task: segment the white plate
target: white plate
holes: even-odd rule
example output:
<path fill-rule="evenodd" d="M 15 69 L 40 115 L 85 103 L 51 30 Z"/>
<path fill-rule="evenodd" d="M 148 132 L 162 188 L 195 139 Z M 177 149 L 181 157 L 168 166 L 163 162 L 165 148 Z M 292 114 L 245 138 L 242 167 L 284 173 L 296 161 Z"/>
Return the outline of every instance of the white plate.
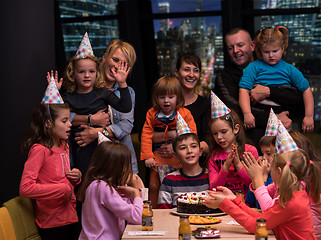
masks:
<path fill-rule="evenodd" d="M 200 214 L 195 214 L 181 213 L 177 212 L 177 208 L 172 208 L 171 211 L 172 214 L 180 216 L 186 215 L 187 216 L 196 216 L 194 215 L 201 216 L 220 216 L 227 215 L 226 213 L 222 212 L 218 213 L 214 213 Z"/>

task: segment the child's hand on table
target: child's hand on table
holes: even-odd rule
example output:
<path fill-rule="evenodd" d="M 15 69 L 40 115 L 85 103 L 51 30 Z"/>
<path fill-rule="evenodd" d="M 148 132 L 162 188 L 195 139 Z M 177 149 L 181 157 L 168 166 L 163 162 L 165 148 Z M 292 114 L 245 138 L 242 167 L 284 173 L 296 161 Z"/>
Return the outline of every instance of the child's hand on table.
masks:
<path fill-rule="evenodd" d="M 206 206 L 214 209 L 219 207 L 219 206 L 225 198 L 227 198 L 231 200 L 235 199 L 236 197 L 231 190 L 227 188 L 222 186 L 219 186 L 215 189 L 206 191 L 208 192 L 208 196 L 202 198 L 200 202 Z"/>

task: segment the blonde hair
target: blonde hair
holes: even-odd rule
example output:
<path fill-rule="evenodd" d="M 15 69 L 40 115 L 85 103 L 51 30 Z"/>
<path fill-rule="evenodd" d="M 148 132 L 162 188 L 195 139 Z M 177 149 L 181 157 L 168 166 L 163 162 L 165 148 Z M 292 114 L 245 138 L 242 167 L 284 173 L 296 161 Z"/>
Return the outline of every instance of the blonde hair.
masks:
<path fill-rule="evenodd" d="M 283 51 L 283 56 L 286 56 L 286 51 L 288 46 L 289 32 L 288 28 L 284 26 L 279 26 L 275 28 L 262 28 L 258 33 L 255 38 L 255 47 L 256 55 L 258 59 L 262 59 L 262 52 L 261 54 L 262 48 L 263 48 L 270 44 L 278 44 L 282 47 Z"/>
<path fill-rule="evenodd" d="M 281 155 L 276 155 L 272 163 L 272 168 L 276 169 L 278 168 L 282 169 L 282 171 L 279 186 L 279 195 L 280 193 L 279 202 L 280 206 L 284 207 L 286 203 L 290 201 L 295 191 L 300 188 L 301 181 L 306 181 L 308 173 L 309 165 L 309 160 L 307 155 L 303 149 L 296 150 L 280 154 Z"/>
<path fill-rule="evenodd" d="M 78 58 L 77 56 L 73 56 L 69 61 L 65 71 L 64 80 L 63 84 L 68 93 L 72 93 L 76 91 L 77 87 L 77 83 L 75 77 L 74 79 L 74 74 L 76 63 L 80 60 L 87 59 L 91 60 L 96 63 L 96 69 L 97 73 L 96 76 L 96 80 L 94 84 L 94 88 L 101 88 L 105 87 L 106 83 L 105 82 L 101 77 L 101 75 L 99 69 L 100 62 L 98 58 L 95 56 L 88 56 L 84 58 Z"/>
<path fill-rule="evenodd" d="M 136 53 L 132 45 L 120 39 L 115 39 L 111 41 L 107 47 L 104 55 L 104 59 L 102 61 L 100 65 L 100 70 L 102 74 L 104 71 L 106 59 L 110 58 L 114 52 L 118 49 L 119 49 L 123 52 L 126 57 L 128 61 L 128 67 L 130 67 L 130 71 L 131 71 L 136 60 Z M 104 73 L 103 76 L 105 77 Z"/>
<path fill-rule="evenodd" d="M 176 107 L 178 108 L 180 107 L 184 107 L 185 102 L 181 87 L 181 85 L 178 79 L 174 76 L 163 76 L 154 84 L 153 88 L 152 99 L 153 107 L 156 108 L 160 108 L 159 104 L 158 103 L 158 97 L 162 95 L 171 94 L 175 94 L 177 97 L 177 103 Z"/>

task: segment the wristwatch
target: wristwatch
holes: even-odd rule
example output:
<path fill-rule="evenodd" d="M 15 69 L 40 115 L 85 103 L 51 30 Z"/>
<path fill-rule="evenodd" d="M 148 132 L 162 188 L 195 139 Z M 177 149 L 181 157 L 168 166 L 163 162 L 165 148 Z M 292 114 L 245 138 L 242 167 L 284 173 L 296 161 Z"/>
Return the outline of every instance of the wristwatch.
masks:
<path fill-rule="evenodd" d="M 91 128 L 93 126 L 92 123 L 91 119 L 92 115 L 93 114 L 89 114 L 88 117 L 88 124 Z"/>
<path fill-rule="evenodd" d="M 107 138 L 109 135 L 109 133 L 106 127 L 102 129 L 104 130 L 102 131 L 103 135 L 105 135 Z"/>

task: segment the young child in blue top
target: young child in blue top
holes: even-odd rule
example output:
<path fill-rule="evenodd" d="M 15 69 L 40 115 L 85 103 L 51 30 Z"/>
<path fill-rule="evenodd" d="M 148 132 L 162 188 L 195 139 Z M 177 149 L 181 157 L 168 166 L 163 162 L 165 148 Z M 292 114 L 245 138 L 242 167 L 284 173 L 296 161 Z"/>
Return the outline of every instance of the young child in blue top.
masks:
<path fill-rule="evenodd" d="M 273 182 L 272 179 L 270 172 L 271 168 L 271 164 L 273 160 L 275 149 L 275 141 L 276 137 L 274 136 L 264 136 L 260 139 L 259 144 L 259 146 L 261 150 L 263 156 L 260 156 L 258 159 L 259 164 L 263 166 L 264 166 L 264 173 L 263 175 L 265 186 L 267 186 Z M 253 192 L 249 189 L 249 190 L 246 196 L 246 202 L 250 207 L 254 207 L 260 209 L 260 206 Z"/>
<path fill-rule="evenodd" d="M 262 28 L 255 38 L 257 60 L 249 64 L 243 71 L 243 75 L 239 84 L 239 104 L 242 110 L 244 117 L 244 124 L 247 129 L 254 128 L 255 126 L 255 118 L 251 112 L 249 91 L 257 84 L 268 86 L 283 86 L 296 87 L 299 91 L 303 92 L 303 97 L 305 109 L 305 116 L 302 123 L 302 130 L 305 132 L 312 132 L 314 128 L 314 123 L 313 119 L 314 111 L 314 102 L 312 93 L 307 80 L 299 70 L 292 65 L 285 62 L 281 57 L 285 56 L 288 45 L 289 32 L 287 28 L 283 26 L 281 26 L 274 28 Z M 269 100 L 264 100 L 258 104 L 268 106 L 264 109 L 270 110 L 271 105 L 277 114 L 277 107 L 283 110 L 281 106 Z"/>

